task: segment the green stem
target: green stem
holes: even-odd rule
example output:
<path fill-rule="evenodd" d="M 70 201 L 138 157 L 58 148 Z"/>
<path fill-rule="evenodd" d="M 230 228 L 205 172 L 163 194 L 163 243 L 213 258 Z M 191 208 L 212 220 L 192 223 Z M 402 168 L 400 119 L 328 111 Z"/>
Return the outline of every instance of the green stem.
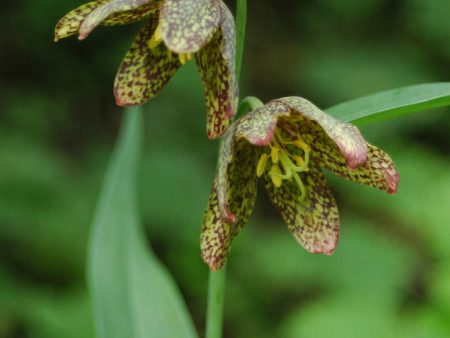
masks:
<path fill-rule="evenodd" d="M 240 77 L 243 55 L 245 39 L 246 30 L 247 12 L 247 0 L 237 0 L 236 29 L 236 74 L 238 81 Z"/>
<path fill-rule="evenodd" d="M 222 332 L 225 294 L 226 276 L 226 269 L 224 268 L 221 270 L 216 272 L 210 271 L 209 277 L 208 290 L 207 320 L 206 327 L 206 338 L 222 338 Z M 247 0 L 237 0 L 236 29 L 236 75 L 238 83 L 240 78 L 244 46 L 247 14 Z"/>
<path fill-rule="evenodd" d="M 208 295 L 207 321 L 206 332 L 206 338 L 222 338 L 222 329 L 224 308 L 225 288 L 226 270 L 224 267 L 222 270 L 215 272 L 211 271 L 209 276 Z"/>

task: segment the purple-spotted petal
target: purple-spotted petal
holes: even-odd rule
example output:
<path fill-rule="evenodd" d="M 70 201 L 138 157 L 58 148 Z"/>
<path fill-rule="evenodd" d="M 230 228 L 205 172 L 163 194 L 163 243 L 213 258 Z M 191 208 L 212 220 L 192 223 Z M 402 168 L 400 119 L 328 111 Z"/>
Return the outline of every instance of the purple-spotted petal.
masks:
<path fill-rule="evenodd" d="M 324 167 L 338 175 L 346 178 L 352 181 L 374 187 L 392 194 L 397 192 L 399 181 L 399 175 L 391 158 L 382 150 L 372 145 L 368 145 L 368 157 L 366 162 L 355 169 L 351 169 L 346 166 L 344 158 L 334 148 L 321 145 L 322 150 L 317 160 Z"/>
<path fill-rule="evenodd" d="M 229 126 L 231 119 L 236 113 L 238 101 L 238 87 L 235 74 L 235 32 L 234 19 L 228 8 L 220 1 L 222 13 L 220 27 L 214 34 L 207 44 L 196 54 L 196 59 L 198 67 L 205 89 L 205 98 L 207 109 L 207 130 L 209 138 L 215 138 L 221 136 Z"/>
<path fill-rule="evenodd" d="M 218 27 L 220 22 L 220 9 L 217 0 L 164 0 L 161 8 L 160 19 L 161 35 L 168 48 L 177 53 L 195 53 L 209 41 Z"/>
<path fill-rule="evenodd" d="M 258 108 L 239 119 L 236 133 L 237 137 L 244 137 L 251 143 L 258 146 L 265 146 L 269 144 L 273 137 L 276 126 L 279 118 L 291 115 L 290 114 L 290 110 L 288 106 L 280 102 L 272 101 L 262 107 Z"/>
<path fill-rule="evenodd" d="M 110 16 L 122 12 L 126 12 L 136 10 L 140 7 L 149 4 L 147 3 L 156 2 L 153 0 L 111 0 L 94 9 L 90 14 L 86 16 L 80 27 L 79 32 L 79 39 L 83 39 L 87 37 L 92 30 Z M 131 22 L 135 21 L 135 17 L 129 16 Z M 116 22 L 119 23 L 126 23 L 124 22 Z"/>
<path fill-rule="evenodd" d="M 234 223 L 240 221 L 240 214 L 243 213 L 241 205 L 247 206 L 247 200 L 252 200 L 256 195 L 256 183 L 257 179 L 256 174 L 257 157 L 259 153 L 258 148 L 252 146 L 243 138 L 236 137 L 235 131 L 239 124 L 233 124 L 228 131 L 224 138 L 220 151 L 218 169 L 216 180 L 216 184 L 219 208 L 223 222 L 230 223 Z"/>
<path fill-rule="evenodd" d="M 163 43 L 154 48 L 148 48 L 148 42 L 156 27 L 156 21 L 149 21 L 142 29 L 137 36 L 130 49 L 125 56 L 119 69 L 116 77 L 114 91 L 117 104 L 121 106 L 130 106 L 144 103 L 158 93 L 170 79 L 181 65 L 179 58 L 167 49 Z"/>
<path fill-rule="evenodd" d="M 221 269 L 224 265 L 228 256 L 231 246 L 232 241 L 247 222 L 253 209 L 254 204 L 256 197 L 256 186 L 255 182 L 240 182 L 243 183 L 248 183 L 251 188 L 247 187 L 242 191 L 235 191 L 231 193 L 230 207 L 236 215 L 236 222 L 228 222 L 224 221 L 221 214 L 217 192 L 217 181 L 215 181 L 209 200 L 208 206 L 205 212 L 200 241 L 201 243 L 201 255 L 206 264 L 214 271 Z"/>
<path fill-rule="evenodd" d="M 274 186 L 270 178 L 266 177 L 266 188 L 270 198 L 275 207 L 280 214 L 287 225 L 289 230 L 297 241 L 308 251 L 312 253 L 322 253 L 328 255 L 333 253 L 337 245 L 339 238 L 339 219 L 337 207 L 333 196 L 326 183 L 326 179 L 318 166 L 310 166 L 309 172 L 300 174 L 306 191 L 306 197 L 301 201 L 299 200 L 300 192 L 299 188 L 294 180 L 286 181 L 278 188 Z"/>
<path fill-rule="evenodd" d="M 61 39 L 72 35 L 78 33 L 82 24 L 89 15 L 89 17 L 96 10 L 101 7 L 104 8 L 104 5 L 109 5 L 110 0 L 99 0 L 90 2 L 79 7 L 65 15 L 57 24 L 55 30 L 55 42 Z M 159 8 L 161 0 L 154 0 L 143 5 L 131 10 L 119 11 L 109 15 L 101 21 L 101 25 L 116 25 L 127 24 L 138 21 L 146 17 L 156 14 Z"/>
<path fill-rule="evenodd" d="M 119 11 L 115 13 L 110 15 L 101 22 L 101 25 L 109 26 L 120 25 L 128 24 L 143 20 L 145 18 L 150 17 L 154 17 L 150 20 L 156 20 L 159 11 L 161 0 L 153 0 L 131 10 Z"/>
<path fill-rule="evenodd" d="M 318 123 L 325 132 L 338 147 L 340 151 L 345 158 L 348 167 L 354 169 L 366 161 L 368 151 L 366 143 L 358 129 L 352 125 L 341 121 L 324 112 L 306 99 L 298 97 L 287 97 L 276 100 L 291 106 L 290 107 L 295 111 L 307 119 Z"/>
<path fill-rule="evenodd" d="M 100 0 L 87 3 L 71 11 L 62 18 L 57 24 L 55 28 L 55 41 L 62 39 L 77 33 L 82 23 L 88 15 L 89 15 L 97 8 L 108 2 L 110 0 Z"/>
<path fill-rule="evenodd" d="M 221 216 L 219 208 L 219 203 L 217 197 L 217 192 L 214 186 L 209 199 L 207 208 L 205 212 L 200 239 L 201 254 L 202 258 L 212 271 L 216 271 L 220 269 L 224 266 L 230 250 L 232 236 L 231 235 L 234 224 L 224 223 Z"/>

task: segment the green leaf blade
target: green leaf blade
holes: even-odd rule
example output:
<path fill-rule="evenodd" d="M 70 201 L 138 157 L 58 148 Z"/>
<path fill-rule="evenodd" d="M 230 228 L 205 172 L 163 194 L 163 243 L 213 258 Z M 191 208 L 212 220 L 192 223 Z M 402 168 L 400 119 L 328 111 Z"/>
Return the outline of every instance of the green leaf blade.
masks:
<path fill-rule="evenodd" d="M 344 121 L 353 123 L 359 125 L 390 119 L 399 116 L 434 108 L 442 107 L 450 105 L 450 82 L 444 82 L 442 83 L 435 83 L 415 85 L 382 92 L 366 96 L 338 104 L 326 110 L 330 114 Z"/>
<path fill-rule="evenodd" d="M 140 338 L 169 337 L 192 338 L 197 337 L 194 328 L 180 294 L 172 278 L 147 247 L 138 214 L 136 199 L 136 177 L 142 143 L 142 127 L 143 123 L 140 108 L 135 108 L 127 111 L 122 133 L 107 172 L 100 196 L 98 208 L 92 229 L 88 271 L 88 280 L 93 302 L 98 338 Z"/>

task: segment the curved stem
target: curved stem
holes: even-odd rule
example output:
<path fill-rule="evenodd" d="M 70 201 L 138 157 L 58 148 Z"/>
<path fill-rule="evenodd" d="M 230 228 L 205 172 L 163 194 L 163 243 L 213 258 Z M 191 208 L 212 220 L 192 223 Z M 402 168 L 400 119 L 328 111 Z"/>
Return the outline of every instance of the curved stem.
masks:
<path fill-rule="evenodd" d="M 264 105 L 258 98 L 251 96 L 244 98 L 240 103 L 237 114 L 237 118 L 247 113 L 263 106 Z"/>
<path fill-rule="evenodd" d="M 215 272 L 211 270 L 209 274 L 208 293 L 207 317 L 206 330 L 206 338 L 221 338 L 222 336 L 223 317 L 224 309 L 225 292 L 226 276 L 226 268 Z M 238 83 L 240 78 L 244 46 L 247 14 L 247 0 L 237 0 L 236 6 L 237 10 L 236 19 L 236 75 Z"/>

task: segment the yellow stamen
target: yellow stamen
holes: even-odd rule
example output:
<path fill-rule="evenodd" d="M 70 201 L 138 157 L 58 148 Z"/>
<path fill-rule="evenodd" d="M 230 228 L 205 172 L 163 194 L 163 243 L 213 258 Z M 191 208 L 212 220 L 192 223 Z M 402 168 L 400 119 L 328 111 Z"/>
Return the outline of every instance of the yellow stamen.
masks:
<path fill-rule="evenodd" d="M 158 25 L 153 35 L 149 41 L 148 42 L 148 46 L 151 50 L 152 49 L 158 46 L 162 41 L 161 30 L 160 25 Z"/>
<path fill-rule="evenodd" d="M 279 154 L 280 150 L 277 146 L 273 146 L 272 148 L 271 146 L 271 158 L 273 163 L 277 163 L 279 160 Z"/>
<path fill-rule="evenodd" d="M 286 180 L 291 178 L 292 176 L 292 172 L 291 167 L 285 165 L 285 163 L 281 162 L 282 167 L 284 172 L 284 174 L 281 173 L 281 171 L 269 172 L 270 175 L 276 176 L 283 180 Z"/>
<path fill-rule="evenodd" d="M 283 168 L 286 172 L 293 170 L 293 171 L 300 172 L 304 171 L 305 170 L 301 167 L 296 166 L 291 160 L 286 152 L 282 152 L 280 155 L 280 160 L 282 164 Z"/>
<path fill-rule="evenodd" d="M 267 161 L 269 157 L 266 153 L 263 153 L 260 158 L 257 165 L 257 176 L 260 177 L 261 177 L 264 172 L 266 167 Z"/>
<path fill-rule="evenodd" d="M 192 53 L 179 53 L 179 55 L 178 53 L 179 59 L 181 63 L 181 64 L 185 64 L 187 62 L 192 59 Z"/>
<path fill-rule="evenodd" d="M 274 185 L 278 188 L 280 187 L 282 183 L 282 179 L 280 177 L 281 175 L 281 171 L 278 165 L 273 165 L 270 170 L 269 174 Z"/>
<path fill-rule="evenodd" d="M 306 152 L 310 152 L 311 151 L 310 147 L 306 143 L 299 139 L 297 141 L 296 139 L 293 143 L 296 147 Z"/>
<path fill-rule="evenodd" d="M 299 139 L 292 142 L 286 142 L 286 144 L 292 144 L 296 146 L 298 148 L 304 151 L 304 163 L 303 165 L 297 164 L 300 166 L 305 168 L 305 171 L 309 170 L 307 169 L 309 164 L 310 156 L 311 149 L 310 146 L 300 139 Z M 294 155 L 294 159 L 295 161 L 295 157 Z"/>
<path fill-rule="evenodd" d="M 256 169 L 258 178 L 262 176 L 266 170 L 268 170 L 268 174 L 274 186 L 277 188 L 281 187 L 283 181 L 293 179 L 298 187 L 299 191 L 298 199 L 301 201 L 306 197 L 306 189 L 304 185 L 300 174 L 308 171 L 308 166 L 310 158 L 311 147 L 300 138 L 293 141 L 284 139 L 280 132 L 276 132 L 275 136 L 269 145 L 270 149 L 270 153 L 263 153 L 260 157 Z M 267 163 L 270 159 L 272 165 L 268 168 Z M 294 145 L 297 149 L 293 148 Z"/>
<path fill-rule="evenodd" d="M 303 158 L 301 156 L 295 155 L 294 154 L 293 158 L 298 167 L 303 167 L 305 166 L 305 162 Z"/>
<path fill-rule="evenodd" d="M 305 156 L 304 160 L 305 164 L 304 165 L 306 169 L 304 170 L 308 171 L 308 167 L 310 158 L 310 153 L 309 151 L 305 151 Z"/>
<path fill-rule="evenodd" d="M 299 187 L 300 191 L 300 196 L 298 198 L 299 201 L 302 201 L 306 196 L 306 191 L 303 183 L 301 179 L 297 173 L 294 173 L 293 177 L 296 182 L 298 187 Z"/>

